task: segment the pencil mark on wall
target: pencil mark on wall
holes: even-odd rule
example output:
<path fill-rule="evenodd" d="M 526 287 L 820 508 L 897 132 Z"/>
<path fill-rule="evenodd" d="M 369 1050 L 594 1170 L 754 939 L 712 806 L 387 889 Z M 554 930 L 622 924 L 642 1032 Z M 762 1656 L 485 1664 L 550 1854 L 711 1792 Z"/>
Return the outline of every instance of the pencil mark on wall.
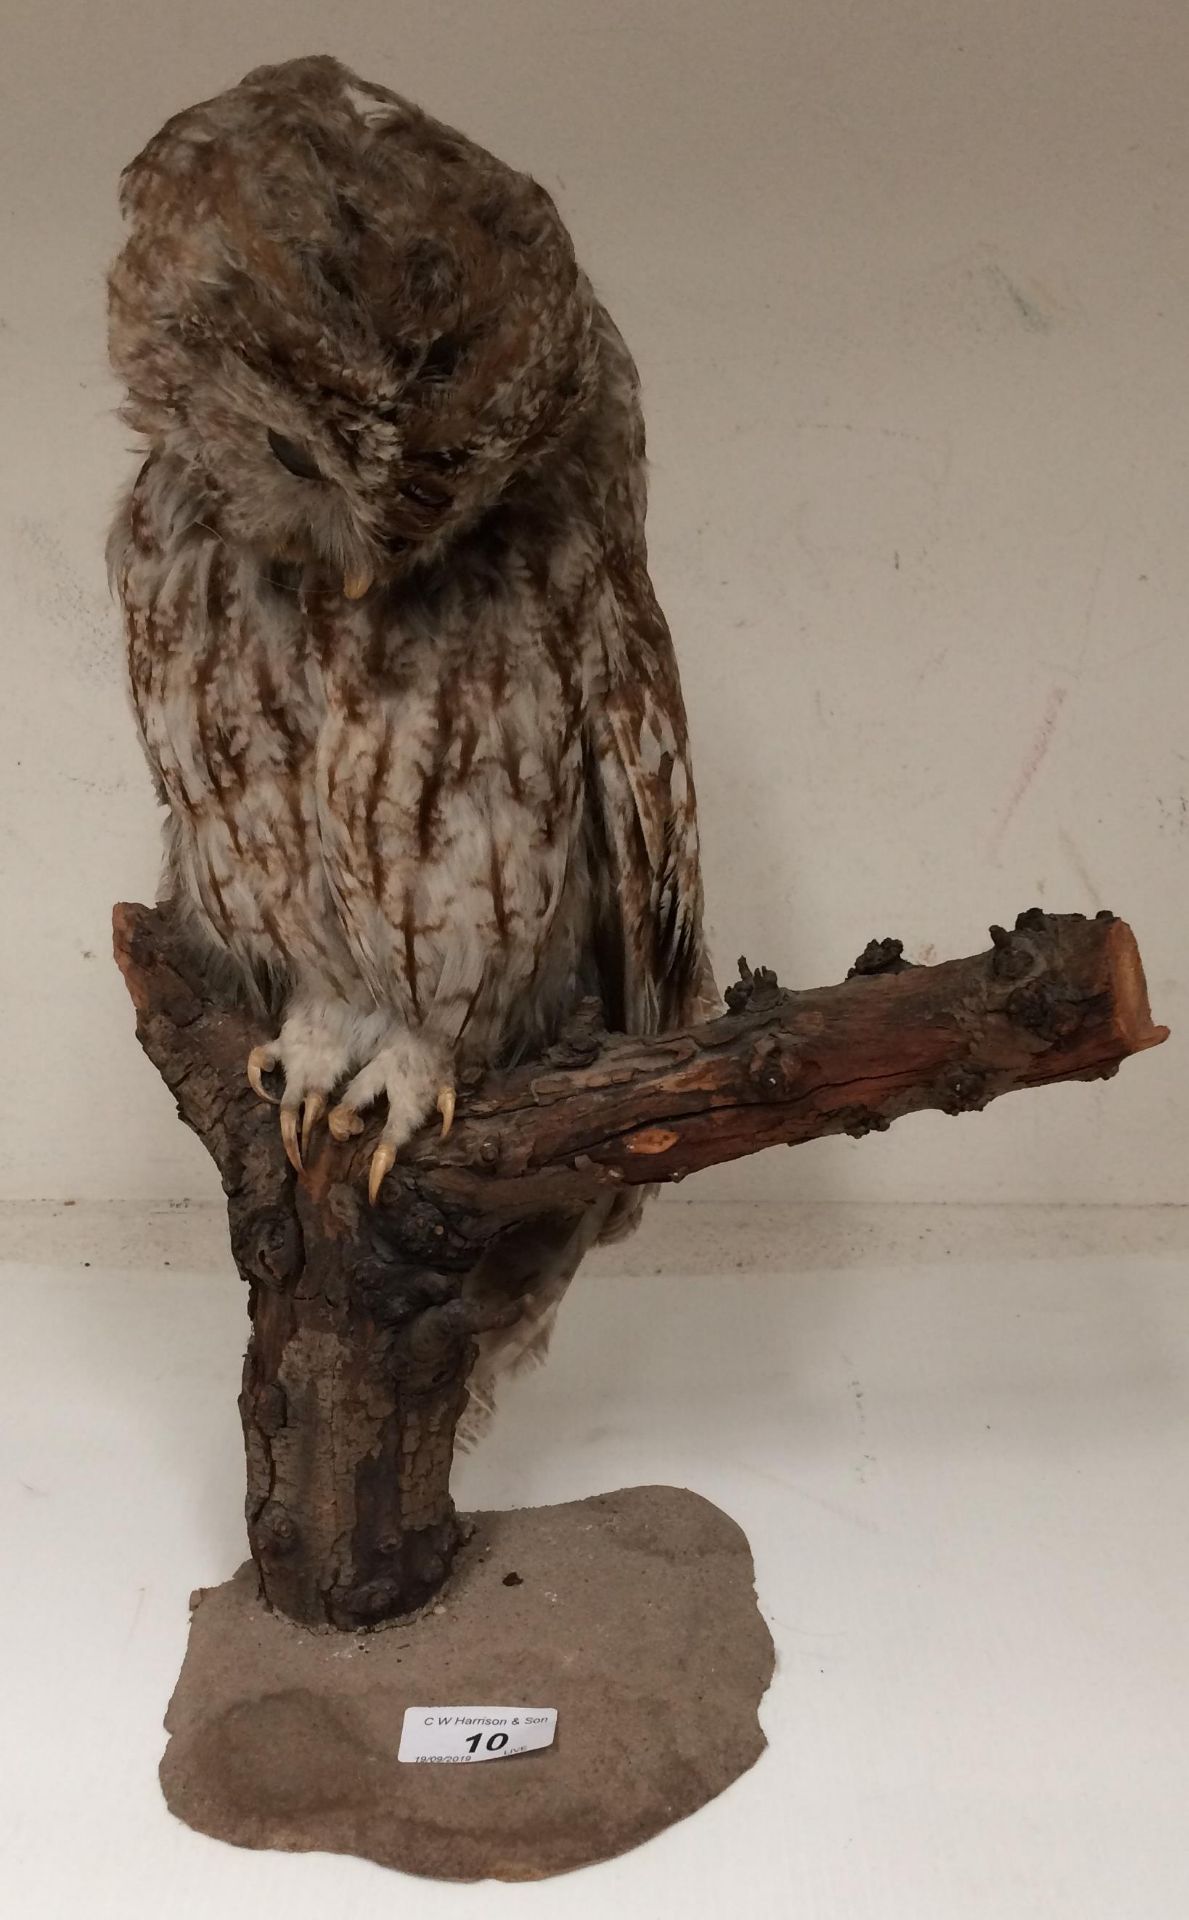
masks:
<path fill-rule="evenodd" d="M 1068 693 L 1068 687 L 1057 685 L 1050 689 L 1039 724 L 1029 746 L 1015 784 L 994 828 L 989 844 L 990 858 L 997 858 L 1008 828 L 1035 779 L 1049 751 L 1060 712 Z"/>
<path fill-rule="evenodd" d="M 107 594 L 84 584 L 69 552 L 49 523 L 27 515 L 16 522 L 18 566 L 44 617 L 70 637 L 73 673 L 79 680 L 94 685 L 106 685 L 112 676 L 117 655 L 116 637 L 118 629 Z"/>
<path fill-rule="evenodd" d="M 756 1466 L 748 1461 L 738 1461 L 740 1470 L 767 1482 L 827 1513 L 851 1527 L 870 1534 L 878 1534 L 881 1530 L 879 1525 L 865 1516 L 853 1513 L 840 1503 L 810 1492 L 793 1481 Z"/>
<path fill-rule="evenodd" d="M 866 1439 L 867 1424 L 864 1403 L 864 1394 L 860 1379 L 856 1377 L 848 1383 L 853 1399 L 859 1436 L 861 1441 Z M 875 1454 L 864 1451 L 854 1470 L 860 1483 L 866 1484 L 869 1468 L 875 1464 Z"/>
<path fill-rule="evenodd" d="M 1103 537 L 1098 560 L 1090 586 L 1083 618 L 1081 646 L 1073 672 L 1075 680 L 1081 675 L 1085 667 L 1093 636 L 1095 611 L 1109 543 L 1109 534 Z"/>
<path fill-rule="evenodd" d="M 1080 881 L 1093 908 L 1097 912 L 1103 909 L 1104 903 L 1100 892 L 1090 872 L 1080 849 L 1067 829 L 1062 827 L 1058 833 L 1059 842 L 1069 864 Z"/>
<path fill-rule="evenodd" d="M 907 288 L 904 316 L 916 327 L 926 328 L 930 337 L 943 343 L 1000 341 L 1021 346 L 1021 332 L 1036 342 L 1081 318 L 1081 308 L 1072 288 L 1064 284 L 1061 276 L 1046 282 L 1015 264 L 1005 264 L 991 244 L 981 242 L 933 268 Z"/>
<path fill-rule="evenodd" d="M 1007 297 L 1024 327 L 1030 332 L 1044 334 L 1052 330 L 1054 323 L 1052 315 L 1044 308 L 1038 295 L 1025 292 L 997 262 L 990 262 L 985 269 L 985 277 L 996 290 Z"/>

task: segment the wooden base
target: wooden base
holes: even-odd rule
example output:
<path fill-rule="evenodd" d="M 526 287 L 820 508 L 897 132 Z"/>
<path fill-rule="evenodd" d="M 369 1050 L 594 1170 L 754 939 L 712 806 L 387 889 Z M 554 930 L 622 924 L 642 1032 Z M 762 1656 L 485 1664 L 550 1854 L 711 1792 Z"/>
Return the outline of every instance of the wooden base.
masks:
<path fill-rule="evenodd" d="M 766 1745 L 756 1714 L 774 1667 L 772 1640 L 756 1606 L 751 1555 L 744 1534 L 720 1510 L 688 1490 L 634 1488 L 562 1506 L 479 1515 L 439 1601 L 418 1618 L 370 1632 L 309 1631 L 264 1608 L 252 1562 L 226 1584 L 197 1595 L 188 1652 L 166 1721 L 171 1737 L 160 1772 L 171 1811 L 203 1833 L 249 1847 L 349 1852 L 410 1873 L 450 1880 L 543 1878 L 618 1855 L 695 1811 L 752 1766 Z M 558 1708 L 558 1735 L 550 1750 L 476 1765 L 401 1764 L 396 1759 L 405 1707 L 495 1704 Z"/>

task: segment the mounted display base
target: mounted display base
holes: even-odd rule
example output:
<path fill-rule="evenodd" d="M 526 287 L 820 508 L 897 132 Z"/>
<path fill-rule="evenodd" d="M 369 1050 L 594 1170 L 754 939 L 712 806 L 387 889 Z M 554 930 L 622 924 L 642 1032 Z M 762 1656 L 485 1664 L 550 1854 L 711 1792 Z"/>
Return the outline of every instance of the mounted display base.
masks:
<path fill-rule="evenodd" d="M 653 1487 L 547 1510 L 481 1516 L 469 1540 L 449 1494 L 454 1438 L 481 1345 L 511 1333 L 565 1252 L 576 1257 L 636 1187 L 674 1180 L 772 1145 L 883 1129 L 907 1112 L 974 1112 L 1005 1092 L 1105 1076 L 1168 1034 L 1152 1023 L 1138 947 L 1122 921 L 1024 911 L 1013 928 L 991 927 L 991 951 L 930 967 L 909 966 L 897 940 L 871 941 L 841 986 L 787 993 L 769 970 L 742 965 L 722 1018 L 649 1037 L 603 1032 L 601 1008 L 580 1008 L 545 1056 L 463 1086 L 453 1132 L 424 1129 L 382 1180 L 371 1178 L 381 1116 L 346 1143 L 311 1121 L 304 1153 L 288 1142 L 244 1074 L 253 1048 L 271 1036 L 194 949 L 184 916 L 165 906 L 116 908 L 115 943 L 143 1045 L 218 1166 L 227 1198 L 232 1256 L 247 1285 L 251 1330 L 239 1404 L 247 1450 L 249 1568 L 197 1604 L 186 1663 L 170 1710 L 162 1778 L 169 1806 L 194 1827 L 245 1846 L 348 1851 L 420 1874 L 456 1879 L 541 1877 L 619 1854 L 704 1804 L 753 1763 L 765 1744 L 755 1714 L 773 1667 L 772 1643 L 756 1609 L 749 1549 L 735 1525 L 694 1495 Z M 477 1765 L 409 1765 L 396 1759 L 405 1707 L 558 1708 L 553 1748 Z"/>
<path fill-rule="evenodd" d="M 756 1713 L 775 1666 L 772 1640 L 756 1606 L 751 1553 L 739 1527 L 711 1503 L 686 1490 L 643 1486 L 549 1508 L 480 1513 L 437 1602 L 415 1620 L 368 1632 L 310 1631 L 265 1608 L 252 1562 L 225 1584 L 197 1595 L 186 1660 L 165 1721 L 171 1737 L 160 1771 L 170 1810 L 203 1832 L 245 1847 L 350 1852 L 409 1873 L 454 1880 L 533 1880 L 595 1863 L 641 1843 L 704 1805 L 754 1764 L 766 1744 Z M 557 1738 L 549 1749 L 480 1764 L 409 1764 L 396 1760 L 405 1708 L 492 1705 L 558 1709 Z"/>

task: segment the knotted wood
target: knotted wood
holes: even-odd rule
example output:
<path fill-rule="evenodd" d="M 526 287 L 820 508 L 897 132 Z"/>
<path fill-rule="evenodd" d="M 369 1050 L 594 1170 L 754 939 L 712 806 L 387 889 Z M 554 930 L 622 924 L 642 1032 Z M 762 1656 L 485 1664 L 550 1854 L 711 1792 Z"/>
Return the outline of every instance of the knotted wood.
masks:
<path fill-rule="evenodd" d="M 516 1288 L 467 1290 L 478 1260 L 520 1223 L 592 1204 L 623 1185 L 671 1181 L 756 1151 L 840 1132 L 859 1136 L 923 1108 L 966 1114 L 1007 1092 L 1112 1075 L 1123 1060 L 1168 1036 L 1151 1018 L 1140 957 L 1129 927 L 1112 916 L 1022 914 L 1012 931 L 993 927 L 990 951 L 931 967 L 908 966 L 897 941 L 872 942 L 841 986 L 788 992 L 767 969 L 742 967 L 723 1016 L 691 1029 L 645 1039 L 604 1033 L 590 1007 L 545 1058 L 462 1089 L 453 1134 L 442 1142 L 431 1128 L 409 1145 L 373 1210 L 366 1203 L 366 1173 L 381 1121 L 344 1146 L 322 1131 L 299 1178 L 284 1159 L 273 1109 L 258 1101 L 243 1076 L 250 1046 L 271 1036 L 203 970 L 168 907 L 115 909 L 115 952 L 136 1008 L 138 1038 L 219 1167 L 228 1200 L 232 1253 L 248 1287 L 252 1328 L 240 1404 L 247 1448 L 249 1541 L 268 1603 L 304 1624 L 352 1628 L 417 1608 L 442 1584 L 461 1535 L 448 1490 L 453 1441 L 478 1332 L 516 1318 Z"/>

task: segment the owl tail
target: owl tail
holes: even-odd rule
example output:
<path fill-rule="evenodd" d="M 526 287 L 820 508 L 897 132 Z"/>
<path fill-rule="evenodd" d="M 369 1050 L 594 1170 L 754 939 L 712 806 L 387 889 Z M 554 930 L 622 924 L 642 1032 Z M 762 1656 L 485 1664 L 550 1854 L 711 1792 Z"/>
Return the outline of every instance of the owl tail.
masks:
<path fill-rule="evenodd" d="M 550 1215 L 516 1228 L 490 1248 L 468 1280 L 466 1294 L 477 1302 L 497 1307 L 514 1300 L 521 1310 L 512 1325 L 478 1335 L 478 1357 L 468 1384 L 469 1401 L 458 1426 L 457 1444 L 464 1452 L 473 1448 L 494 1417 L 497 1390 L 504 1378 L 544 1362 L 562 1298 L 584 1256 L 603 1236 L 613 1212 L 627 1196 L 617 1195 L 594 1202 L 578 1214 Z"/>

